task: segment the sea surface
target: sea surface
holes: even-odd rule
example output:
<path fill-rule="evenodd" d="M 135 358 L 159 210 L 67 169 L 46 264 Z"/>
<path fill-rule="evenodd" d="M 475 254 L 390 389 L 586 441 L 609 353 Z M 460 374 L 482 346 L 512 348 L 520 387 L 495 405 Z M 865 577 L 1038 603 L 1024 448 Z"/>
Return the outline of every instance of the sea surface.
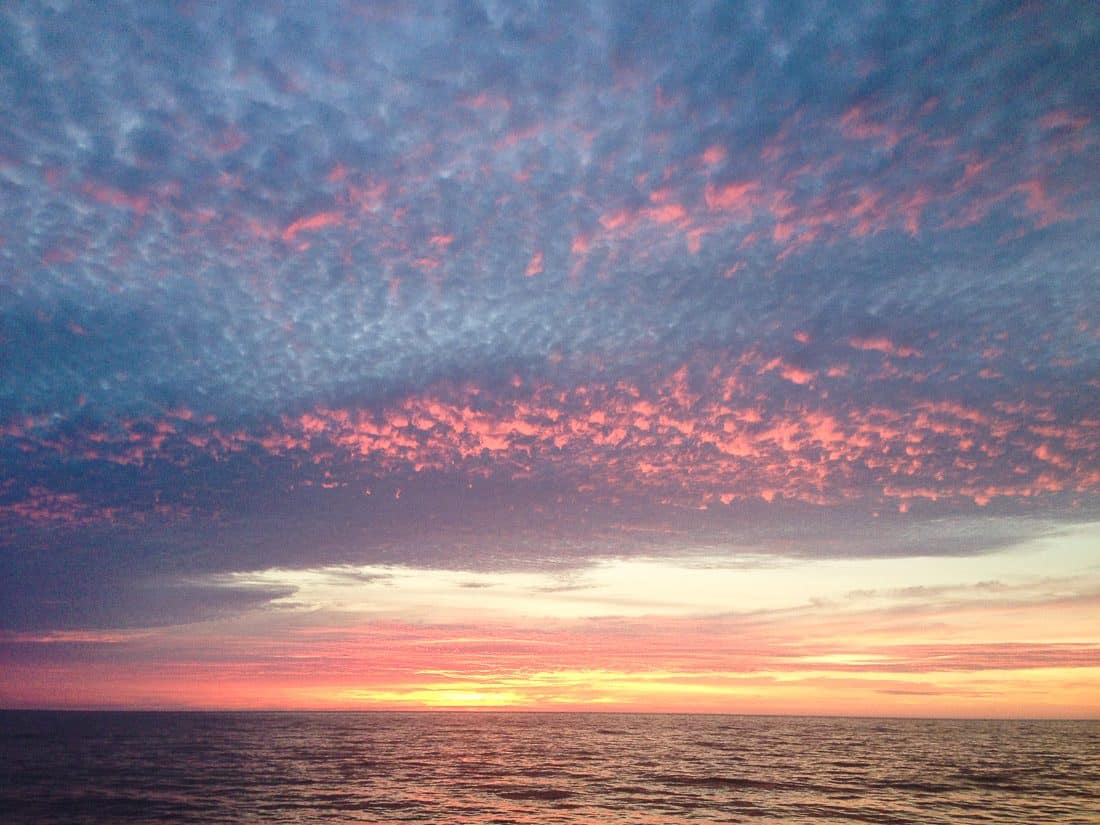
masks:
<path fill-rule="evenodd" d="M 710 823 L 1100 823 L 1100 722 L 902 720 L 672 715 L 458 713 L 129 713 L 0 711 L 0 822 L 7 823 Z"/>

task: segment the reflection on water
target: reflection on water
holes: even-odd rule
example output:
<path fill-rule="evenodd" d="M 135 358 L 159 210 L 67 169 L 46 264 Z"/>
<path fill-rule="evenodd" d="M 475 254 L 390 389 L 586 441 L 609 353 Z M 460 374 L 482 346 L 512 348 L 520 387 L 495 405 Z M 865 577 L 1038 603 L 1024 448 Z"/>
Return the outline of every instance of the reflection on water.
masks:
<path fill-rule="evenodd" d="M 0 821 L 26 823 L 97 822 L 241 822 L 668 823 L 672 822 L 873 823 L 1100 823 L 1100 723 L 891 720 L 660 715 L 378 713 L 96 713 L 0 712 Z"/>

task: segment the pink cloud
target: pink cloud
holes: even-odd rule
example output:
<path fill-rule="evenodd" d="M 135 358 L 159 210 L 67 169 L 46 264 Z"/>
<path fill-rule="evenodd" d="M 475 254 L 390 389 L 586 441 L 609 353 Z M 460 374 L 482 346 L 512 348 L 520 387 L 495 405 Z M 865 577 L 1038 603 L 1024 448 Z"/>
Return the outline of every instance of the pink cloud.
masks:
<path fill-rule="evenodd" d="M 345 221 L 341 212 L 329 211 L 306 216 L 293 222 L 284 229 L 281 236 L 284 241 L 289 242 L 293 241 L 300 232 L 307 231 L 314 231 L 328 227 L 342 225 Z"/>
<path fill-rule="evenodd" d="M 899 357 L 919 357 L 922 353 L 914 348 L 896 344 L 884 336 L 873 336 L 863 337 L 855 336 L 848 339 L 849 346 L 855 349 L 867 351 L 875 351 Z"/>

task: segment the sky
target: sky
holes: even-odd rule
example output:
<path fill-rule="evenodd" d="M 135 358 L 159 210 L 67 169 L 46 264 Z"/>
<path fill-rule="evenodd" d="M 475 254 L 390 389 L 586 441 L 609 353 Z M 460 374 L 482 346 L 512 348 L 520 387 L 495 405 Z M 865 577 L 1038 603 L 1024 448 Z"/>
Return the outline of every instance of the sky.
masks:
<path fill-rule="evenodd" d="M 1082 2 L 633 2 L 19 2 L 0 7 L 0 707 L 118 708 L 497 708 L 969 716 L 1100 716 L 1100 7 Z"/>

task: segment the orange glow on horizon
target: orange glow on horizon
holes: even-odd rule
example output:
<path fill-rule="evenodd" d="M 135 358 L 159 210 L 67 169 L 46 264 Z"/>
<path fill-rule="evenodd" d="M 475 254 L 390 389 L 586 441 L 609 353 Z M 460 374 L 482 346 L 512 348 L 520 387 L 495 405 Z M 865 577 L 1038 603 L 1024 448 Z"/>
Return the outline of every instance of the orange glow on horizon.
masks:
<path fill-rule="evenodd" d="M 43 660 L 16 658 L 6 664 L 0 687 L 0 707 L 397 710 L 584 710 L 786 714 L 1100 718 L 1099 572 L 1092 555 L 1100 525 L 1085 525 L 987 556 L 927 559 L 809 560 L 725 567 L 711 559 L 618 559 L 567 571 L 448 571 L 393 566 L 278 569 L 218 578 L 210 586 L 273 588 L 290 594 L 268 608 L 194 624 L 129 631 L 64 631 L 6 634 L 0 641 L 28 651 L 44 644 L 66 658 Z"/>
<path fill-rule="evenodd" d="M 999 672 L 995 675 L 929 672 L 888 675 L 839 673 L 824 669 L 801 673 L 701 674 L 662 671 L 628 672 L 593 669 L 482 675 L 424 675 L 417 681 L 365 685 L 361 682 L 303 684 L 304 680 L 258 674 L 252 678 L 227 679 L 215 672 L 176 667 L 155 675 L 121 674 L 99 666 L 68 668 L 63 683 L 17 667 L 16 672 L 24 686 L 21 695 L 5 691 L 3 706 L 102 709 L 325 710 L 471 710 L 644 712 L 1010 718 L 1100 718 L 1100 699 L 1095 688 L 1100 682 L 1100 666 Z"/>

